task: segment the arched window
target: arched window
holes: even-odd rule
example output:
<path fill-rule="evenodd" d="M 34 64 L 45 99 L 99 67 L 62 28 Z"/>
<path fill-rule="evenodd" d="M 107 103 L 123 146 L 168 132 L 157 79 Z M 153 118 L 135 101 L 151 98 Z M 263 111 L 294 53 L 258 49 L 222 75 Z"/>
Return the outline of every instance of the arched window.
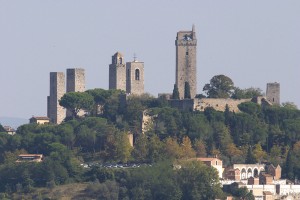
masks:
<path fill-rule="evenodd" d="M 136 69 L 135 72 L 135 80 L 140 80 L 140 73 L 139 69 Z"/>
<path fill-rule="evenodd" d="M 119 58 L 119 64 L 122 64 L 122 58 Z"/>

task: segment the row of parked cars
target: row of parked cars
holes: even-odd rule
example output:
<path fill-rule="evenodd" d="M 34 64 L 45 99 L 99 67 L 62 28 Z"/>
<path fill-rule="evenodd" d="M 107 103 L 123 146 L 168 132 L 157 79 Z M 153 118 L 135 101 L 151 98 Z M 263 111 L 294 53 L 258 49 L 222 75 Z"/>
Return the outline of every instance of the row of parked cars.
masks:
<path fill-rule="evenodd" d="M 152 166 L 151 164 L 147 163 L 120 163 L 122 164 L 118 163 L 119 164 L 113 163 L 106 163 L 102 164 L 104 163 L 95 162 L 91 162 L 89 163 L 82 163 L 81 166 L 83 166 L 85 168 L 97 167 L 110 168 L 136 168 L 144 166 Z"/>

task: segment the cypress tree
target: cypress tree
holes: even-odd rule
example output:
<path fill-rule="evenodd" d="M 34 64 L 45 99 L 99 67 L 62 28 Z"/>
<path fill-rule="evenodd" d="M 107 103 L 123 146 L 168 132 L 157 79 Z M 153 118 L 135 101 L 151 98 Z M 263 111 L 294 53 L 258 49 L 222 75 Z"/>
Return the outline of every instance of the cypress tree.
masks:
<path fill-rule="evenodd" d="M 179 99 L 179 91 L 177 85 L 178 84 L 174 84 L 173 94 L 172 95 L 172 99 Z"/>
<path fill-rule="evenodd" d="M 184 94 L 184 98 L 187 99 L 191 99 L 190 86 L 188 82 L 185 82 Z"/>

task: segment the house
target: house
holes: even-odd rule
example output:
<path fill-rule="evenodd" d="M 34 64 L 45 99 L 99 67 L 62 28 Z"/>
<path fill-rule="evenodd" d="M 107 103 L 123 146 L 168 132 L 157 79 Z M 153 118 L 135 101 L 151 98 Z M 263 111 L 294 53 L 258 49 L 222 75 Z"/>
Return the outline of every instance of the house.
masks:
<path fill-rule="evenodd" d="M 17 161 L 15 162 L 42 162 L 43 158 L 43 154 L 20 154 L 18 157 Z"/>
<path fill-rule="evenodd" d="M 6 133 L 10 135 L 14 135 L 16 133 L 15 129 L 14 129 L 9 126 L 3 126 L 3 128 L 4 128 Z"/>
<path fill-rule="evenodd" d="M 50 120 L 48 117 L 39 117 L 33 116 L 33 117 L 29 119 L 30 124 L 31 123 L 38 124 L 49 124 Z"/>
<path fill-rule="evenodd" d="M 222 164 L 222 160 L 221 160 L 217 158 L 199 157 L 201 158 L 196 158 L 191 160 L 194 160 L 201 161 L 208 166 L 213 167 L 218 171 L 219 178 L 222 178 L 223 170 Z"/>

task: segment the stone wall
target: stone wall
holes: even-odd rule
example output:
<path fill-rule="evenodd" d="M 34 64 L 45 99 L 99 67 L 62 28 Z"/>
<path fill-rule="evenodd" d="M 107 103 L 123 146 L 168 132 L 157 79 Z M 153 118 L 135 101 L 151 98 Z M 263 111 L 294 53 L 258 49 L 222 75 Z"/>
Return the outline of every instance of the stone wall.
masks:
<path fill-rule="evenodd" d="M 228 105 L 230 111 L 235 112 L 240 112 L 238 105 L 244 102 L 249 102 L 252 100 L 250 99 L 242 99 L 238 100 L 234 99 L 227 98 L 229 99 L 213 98 L 200 98 L 202 99 L 195 98 L 194 101 L 194 110 L 203 111 L 207 108 L 210 107 L 211 107 L 218 111 L 225 111 L 226 105 Z"/>

